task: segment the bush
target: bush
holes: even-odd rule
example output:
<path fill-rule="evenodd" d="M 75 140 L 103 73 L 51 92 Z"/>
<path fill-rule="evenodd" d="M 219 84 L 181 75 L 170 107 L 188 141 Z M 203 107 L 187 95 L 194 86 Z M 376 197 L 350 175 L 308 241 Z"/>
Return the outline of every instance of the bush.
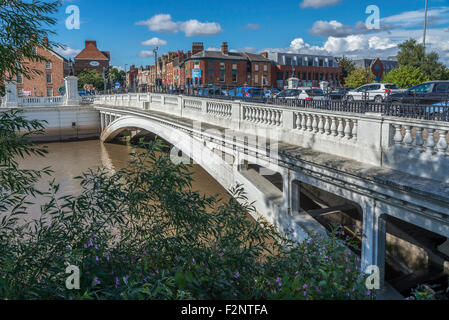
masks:
<path fill-rule="evenodd" d="M 313 236 L 305 243 L 296 244 L 280 236 L 273 227 L 260 220 L 256 223 L 246 215 L 254 209 L 239 186 L 230 191 L 235 196 L 223 204 L 218 197 L 207 197 L 191 190 L 190 166 L 172 164 L 160 141 L 144 144 L 134 150 L 129 166 L 112 174 L 101 168 L 87 172 L 78 178 L 83 189 L 80 196 L 58 196 L 58 186 L 51 182 L 49 191 L 39 194 L 48 198 L 39 219 L 19 226 L 17 216 L 26 214 L 26 204 L 23 197 L 33 195 L 33 182 L 48 170 L 29 172 L 20 171 L 10 157 L 15 154 L 22 154 L 21 150 L 34 150 L 41 153 L 41 149 L 32 146 L 20 137 L 16 139 L 13 129 L 41 130 L 37 122 L 31 127 L 19 114 L 5 113 L 2 118 L 7 118 L 10 124 L 17 122 L 17 126 L 5 126 L 0 120 L 0 150 L 8 149 L 0 164 L 0 186 L 4 185 L 5 179 L 13 181 L 5 188 L 1 188 L 0 197 L 7 200 L 0 209 L 1 219 L 9 222 L 0 225 L 0 297 L 4 299 L 291 299 L 368 299 L 356 257 L 336 237 L 336 231 L 326 239 Z M 80 267 L 80 290 L 68 290 L 64 284 L 68 276 L 65 272 L 68 265 Z M 13 137 L 4 141 L 4 135 Z"/>

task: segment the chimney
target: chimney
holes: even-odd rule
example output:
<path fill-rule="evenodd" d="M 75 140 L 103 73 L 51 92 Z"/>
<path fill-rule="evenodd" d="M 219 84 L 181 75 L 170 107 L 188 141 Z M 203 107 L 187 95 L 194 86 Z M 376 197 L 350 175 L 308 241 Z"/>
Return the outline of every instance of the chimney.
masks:
<path fill-rule="evenodd" d="M 193 42 L 192 45 L 192 55 L 196 54 L 196 53 L 204 51 L 204 46 L 203 42 Z"/>
<path fill-rule="evenodd" d="M 228 44 L 227 42 L 223 42 L 221 48 L 221 50 L 224 55 L 228 55 L 229 51 L 228 48 Z"/>
<path fill-rule="evenodd" d="M 268 59 L 268 52 L 262 52 L 261 55 Z"/>
<path fill-rule="evenodd" d="M 97 44 L 96 41 L 87 40 L 86 39 L 85 44 L 86 49 L 88 46 L 92 46 L 96 48 L 97 48 Z"/>

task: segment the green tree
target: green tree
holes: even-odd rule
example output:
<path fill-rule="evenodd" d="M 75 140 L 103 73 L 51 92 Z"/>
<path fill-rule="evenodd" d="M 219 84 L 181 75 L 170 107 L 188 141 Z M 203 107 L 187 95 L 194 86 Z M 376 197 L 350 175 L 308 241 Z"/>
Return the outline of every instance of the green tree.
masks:
<path fill-rule="evenodd" d="M 348 87 L 356 88 L 366 84 L 374 82 L 374 75 L 369 69 L 363 68 L 357 68 L 348 75 L 349 76 L 345 78 L 345 85 L 350 86 Z"/>
<path fill-rule="evenodd" d="M 15 77 L 20 74 L 28 78 L 40 73 L 38 70 L 32 68 L 29 62 L 46 61 L 44 57 L 38 54 L 35 48 L 44 48 L 49 49 L 58 45 L 51 42 L 47 42 L 43 39 L 54 33 L 47 28 L 56 24 L 56 19 L 51 16 L 57 11 L 61 1 L 37 1 L 7 0 L 0 0 L 0 95 L 4 94 L 4 81 Z"/>
<path fill-rule="evenodd" d="M 400 67 L 392 70 L 388 73 L 383 76 L 382 82 L 387 83 L 394 83 L 400 88 L 404 89 L 424 82 L 429 81 L 429 79 L 418 67 L 408 66 L 400 66 Z"/>
<path fill-rule="evenodd" d="M 342 69 L 342 72 L 341 77 L 343 81 L 347 78 L 349 74 L 353 72 L 355 70 L 355 66 L 354 61 L 344 56 L 342 57 L 337 59 L 339 65 Z"/>
<path fill-rule="evenodd" d="M 78 75 L 78 87 L 81 91 L 84 87 L 84 85 L 93 85 L 96 89 L 101 90 L 104 88 L 104 82 L 103 75 L 96 71 L 97 70 L 89 69 L 83 69 Z"/>
<path fill-rule="evenodd" d="M 399 66 L 410 66 L 415 67 L 420 69 L 423 74 L 427 76 L 431 80 L 443 80 L 448 79 L 447 74 L 447 69 L 445 65 L 439 61 L 439 55 L 435 52 L 425 53 L 425 49 L 423 44 L 419 43 L 414 39 L 410 39 L 398 45 L 399 49 L 397 56 Z"/>
<path fill-rule="evenodd" d="M 109 78 L 113 86 L 115 82 L 119 82 L 123 87 L 125 80 L 126 82 L 126 74 L 123 70 L 119 70 L 116 68 L 112 68 L 109 73 Z"/>

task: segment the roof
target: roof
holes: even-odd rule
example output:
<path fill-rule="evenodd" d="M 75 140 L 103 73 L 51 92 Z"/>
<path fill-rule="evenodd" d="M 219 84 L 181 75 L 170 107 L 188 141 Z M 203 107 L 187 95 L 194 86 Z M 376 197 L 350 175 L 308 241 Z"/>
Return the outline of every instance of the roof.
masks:
<path fill-rule="evenodd" d="M 189 58 L 185 59 L 187 60 L 198 59 L 212 59 L 233 60 L 247 60 L 247 58 L 240 53 L 234 52 L 230 52 L 226 55 L 224 54 L 220 51 L 202 51 L 193 55 Z"/>
<path fill-rule="evenodd" d="M 263 62 L 270 62 L 272 61 L 266 58 L 262 55 L 260 54 L 248 53 L 244 52 L 243 55 L 245 55 L 250 61 Z"/>
<path fill-rule="evenodd" d="M 110 60 L 110 53 L 106 51 L 104 52 L 101 51 L 97 48 L 96 41 L 89 41 L 89 40 L 85 42 L 85 48 L 76 56 L 75 57 L 76 60 L 82 60 L 80 59 L 89 60 Z"/>

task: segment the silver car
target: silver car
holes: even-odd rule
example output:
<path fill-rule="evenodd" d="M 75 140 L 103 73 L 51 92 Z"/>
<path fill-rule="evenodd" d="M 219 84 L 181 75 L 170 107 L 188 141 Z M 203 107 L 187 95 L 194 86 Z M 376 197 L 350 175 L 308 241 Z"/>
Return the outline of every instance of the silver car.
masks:
<path fill-rule="evenodd" d="M 345 99 L 348 101 L 363 101 L 367 100 L 369 101 L 373 101 L 377 103 L 381 103 L 385 101 L 385 100 L 390 94 L 395 93 L 401 92 L 401 90 L 397 88 L 396 84 L 386 83 L 374 83 L 370 84 L 367 84 L 356 89 L 350 91 L 346 93 Z"/>
<path fill-rule="evenodd" d="M 324 91 L 319 88 L 303 87 L 298 87 L 300 88 L 291 89 L 287 89 L 282 91 L 275 96 L 275 98 L 293 99 L 308 100 L 328 100 L 328 98 L 325 94 Z"/>

